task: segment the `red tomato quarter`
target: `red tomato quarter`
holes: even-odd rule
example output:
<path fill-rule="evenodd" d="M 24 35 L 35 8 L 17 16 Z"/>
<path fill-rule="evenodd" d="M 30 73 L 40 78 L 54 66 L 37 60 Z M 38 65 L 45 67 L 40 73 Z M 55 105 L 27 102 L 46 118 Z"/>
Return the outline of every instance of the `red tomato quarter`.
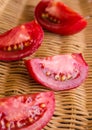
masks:
<path fill-rule="evenodd" d="M 43 92 L 39 93 L 30 95 L 12 96 L 14 97 L 4 98 L 0 99 L 0 130 L 40 130 L 48 123 L 52 116 L 54 112 L 55 103 L 54 94 L 53 92 Z"/>
<path fill-rule="evenodd" d="M 3 34 L 0 35 L 0 60 L 7 61 L 18 60 L 22 58 L 31 54 L 36 51 L 39 46 L 40 46 L 43 39 L 43 31 L 39 24 L 38 25 L 35 21 L 31 21 L 33 22 L 26 23 L 17 27 L 14 28 L 8 31 Z"/>
<path fill-rule="evenodd" d="M 42 26 L 44 28 L 52 32 L 57 33 L 63 35 L 69 35 L 77 33 L 86 27 L 87 23 L 87 22 L 80 14 L 76 12 L 66 5 L 59 0 L 58 1 L 54 0 L 41 0 L 38 4 L 35 9 L 35 16 L 37 20 Z"/>
<path fill-rule="evenodd" d="M 74 88 L 79 86 L 84 81 L 87 76 L 88 70 L 88 66 L 84 60 L 81 54 L 67 54 L 63 55 L 59 55 L 51 57 L 44 58 L 42 59 L 38 58 L 27 60 L 26 59 L 25 63 L 30 74 L 31 75 L 35 78 L 34 79 L 43 85 L 54 90 L 66 90 Z"/>

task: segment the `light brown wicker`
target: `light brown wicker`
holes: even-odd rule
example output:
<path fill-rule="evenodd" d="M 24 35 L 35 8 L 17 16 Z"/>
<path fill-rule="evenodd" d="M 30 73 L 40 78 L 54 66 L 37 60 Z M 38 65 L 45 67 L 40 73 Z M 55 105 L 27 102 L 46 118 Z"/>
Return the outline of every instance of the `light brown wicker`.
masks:
<path fill-rule="evenodd" d="M 55 92 L 56 100 L 56 105 L 55 112 L 52 118 L 48 124 L 44 129 L 45 130 L 92 130 L 92 87 L 91 89 L 92 83 L 92 0 L 61 0 L 64 2 L 68 5 L 73 8 L 85 17 L 86 17 L 88 21 L 88 25 L 86 29 L 77 34 L 70 36 L 62 36 L 45 31 L 45 35 L 44 40 L 42 46 L 30 57 L 41 57 L 59 54 L 77 52 L 82 53 L 86 61 L 89 65 L 89 72 L 88 77 L 85 82 L 81 86 L 76 89 L 67 91 L 63 91 Z M 31 93 L 43 91 L 49 91 L 45 87 L 37 83 L 30 77 L 29 76 L 25 66 L 23 60 L 18 61 L 6 63 L 4 62 L 0 62 L 0 97 L 5 97 L 5 96 L 21 94 Z M 3 32 L 17 25 L 34 19 L 34 8 L 35 6 L 38 2 L 38 0 L 0 0 L 0 32 Z"/>

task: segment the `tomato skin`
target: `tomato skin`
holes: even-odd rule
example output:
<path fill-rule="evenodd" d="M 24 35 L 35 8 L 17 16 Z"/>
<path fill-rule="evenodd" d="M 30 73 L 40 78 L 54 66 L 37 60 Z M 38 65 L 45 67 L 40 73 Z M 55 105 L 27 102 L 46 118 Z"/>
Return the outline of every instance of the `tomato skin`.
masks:
<path fill-rule="evenodd" d="M 0 35 L 0 60 L 5 61 L 14 61 L 19 60 L 25 57 L 30 55 L 36 51 L 41 44 L 44 36 L 44 33 L 40 25 L 34 20 L 34 21 L 29 22 L 13 28 L 13 29 L 10 30 Z"/>
<path fill-rule="evenodd" d="M 59 1 L 54 2 L 56 1 L 54 0 L 41 0 L 38 4 L 35 9 L 35 16 L 40 25 L 44 28 L 54 33 L 56 33 L 62 35 L 71 35 L 79 32 L 85 28 L 87 24 L 87 23 L 86 19 L 82 18 L 84 17 L 82 16 L 73 10 L 63 3 Z M 52 14 L 54 17 L 58 17 L 61 22 L 62 23 L 54 23 L 46 19 L 42 18 L 42 13 L 46 12 L 47 10 L 49 15 L 49 12 L 51 16 Z M 56 12 L 58 13 L 55 13 Z"/>
<path fill-rule="evenodd" d="M 71 54 L 59 55 L 50 57 L 42 58 L 38 58 L 27 60 L 26 59 L 25 64 L 28 70 L 30 75 L 38 82 L 46 87 L 56 91 L 63 90 L 67 90 L 75 88 L 81 85 L 85 80 L 87 76 L 88 72 L 88 66 L 84 59 L 83 58 L 82 54 L 78 54 L 74 53 L 76 54 Z M 59 76 L 59 77 L 56 76 L 60 75 Z M 70 79 L 69 77 L 70 75 Z"/>
<path fill-rule="evenodd" d="M 12 96 L 13 97 L 1 98 L 0 100 L 0 122 L 3 121 L 4 121 L 1 128 L 1 123 L 0 126 L 0 130 L 3 130 L 3 128 L 6 130 L 41 130 L 46 124 L 47 126 L 47 124 L 51 118 L 54 112 L 55 104 L 55 102 L 54 93 L 50 91 L 51 92 L 42 92 L 34 94 L 28 95 Z M 28 114 L 29 115 L 32 111 L 34 116 L 35 112 L 37 113 L 38 110 L 44 110 L 42 115 L 36 115 L 40 117 L 36 120 L 35 119 L 35 118 L 32 119 L 36 121 L 33 121 L 33 123 L 28 122 L 30 123 L 28 124 L 27 122 L 29 118 Z M 22 121 L 25 120 L 24 123 L 24 124 L 27 123 L 26 125 L 22 126 L 16 125 L 17 123 L 18 125 L 21 120 L 22 118 Z M 47 106 L 43 107 L 38 105 L 42 103 L 43 103 Z M 14 127 L 13 128 L 9 127 L 9 124 L 11 124 L 11 121 Z M 25 118 L 28 117 L 28 118 L 26 121 Z M 40 106 L 38 107 L 36 109 L 36 106 Z M 3 112 L 3 116 L 1 116 L 1 115 Z M 8 126 L 7 124 L 8 121 Z M 34 108 L 34 112 L 33 110 Z"/>

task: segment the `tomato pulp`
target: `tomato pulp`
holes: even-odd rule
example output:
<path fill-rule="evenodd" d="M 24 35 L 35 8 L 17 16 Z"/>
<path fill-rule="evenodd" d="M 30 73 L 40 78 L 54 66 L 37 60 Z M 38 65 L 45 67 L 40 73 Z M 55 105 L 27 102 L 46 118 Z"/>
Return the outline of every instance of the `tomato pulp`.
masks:
<path fill-rule="evenodd" d="M 41 45 L 43 38 L 44 34 L 42 29 L 41 26 L 37 23 L 38 22 L 32 21 L 16 27 L 0 35 L 0 60 L 7 61 L 11 61 L 18 60 L 32 54 L 32 53 L 36 51 L 39 46 Z"/>
<path fill-rule="evenodd" d="M 25 63 L 30 75 L 38 82 L 45 86 L 54 90 L 66 90 L 70 89 L 75 88 L 81 85 L 86 78 L 87 76 L 88 70 L 88 66 L 86 62 L 84 60 L 82 56 L 82 54 L 66 54 L 64 55 L 59 55 L 50 57 L 42 58 L 38 58 L 26 60 Z"/>
<path fill-rule="evenodd" d="M 54 94 L 53 92 L 41 92 L 36 94 L 26 95 L 14 96 L 6 98 L 1 98 L 0 101 L 0 130 L 40 130 L 48 123 L 52 116 L 54 112 L 55 103 Z"/>
<path fill-rule="evenodd" d="M 35 16 L 37 20 L 40 24 L 44 28 L 52 32 L 57 33 L 63 35 L 69 35 L 77 33 L 86 27 L 87 23 L 86 19 L 78 13 L 63 3 L 59 0 L 58 1 L 54 0 L 41 0 L 37 5 L 35 9 Z"/>

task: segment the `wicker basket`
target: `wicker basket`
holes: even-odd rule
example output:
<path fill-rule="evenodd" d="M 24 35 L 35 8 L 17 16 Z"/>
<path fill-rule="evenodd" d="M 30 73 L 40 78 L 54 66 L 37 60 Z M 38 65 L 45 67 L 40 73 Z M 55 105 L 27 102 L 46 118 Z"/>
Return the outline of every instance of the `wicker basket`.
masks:
<path fill-rule="evenodd" d="M 79 52 L 83 53 L 83 55 L 86 61 L 89 65 L 89 73 L 88 77 L 85 82 L 81 86 L 76 89 L 67 91 L 63 91 L 55 92 L 56 100 L 56 107 L 55 112 L 52 118 L 48 124 L 44 129 L 45 130 L 92 130 L 92 87 L 91 89 L 92 82 L 91 77 L 92 79 L 92 0 L 61 0 L 64 2 L 68 5 L 73 8 L 81 14 L 88 19 L 88 25 L 86 29 L 77 34 L 70 36 L 62 36 L 58 35 L 45 31 L 45 37 L 42 46 L 30 57 L 40 57 L 49 56 L 57 54 L 62 54 L 66 53 Z M 45 87 L 37 83 L 31 78 L 29 76 L 25 66 L 23 60 L 18 61 L 6 63 L 4 62 L 0 62 L 0 97 L 5 97 L 5 96 L 22 94 L 31 93 L 42 91 L 49 91 Z M 38 2 L 38 0 L 0 0 L 0 32 L 3 32 L 17 25 L 34 19 L 34 8 L 35 6 Z"/>

